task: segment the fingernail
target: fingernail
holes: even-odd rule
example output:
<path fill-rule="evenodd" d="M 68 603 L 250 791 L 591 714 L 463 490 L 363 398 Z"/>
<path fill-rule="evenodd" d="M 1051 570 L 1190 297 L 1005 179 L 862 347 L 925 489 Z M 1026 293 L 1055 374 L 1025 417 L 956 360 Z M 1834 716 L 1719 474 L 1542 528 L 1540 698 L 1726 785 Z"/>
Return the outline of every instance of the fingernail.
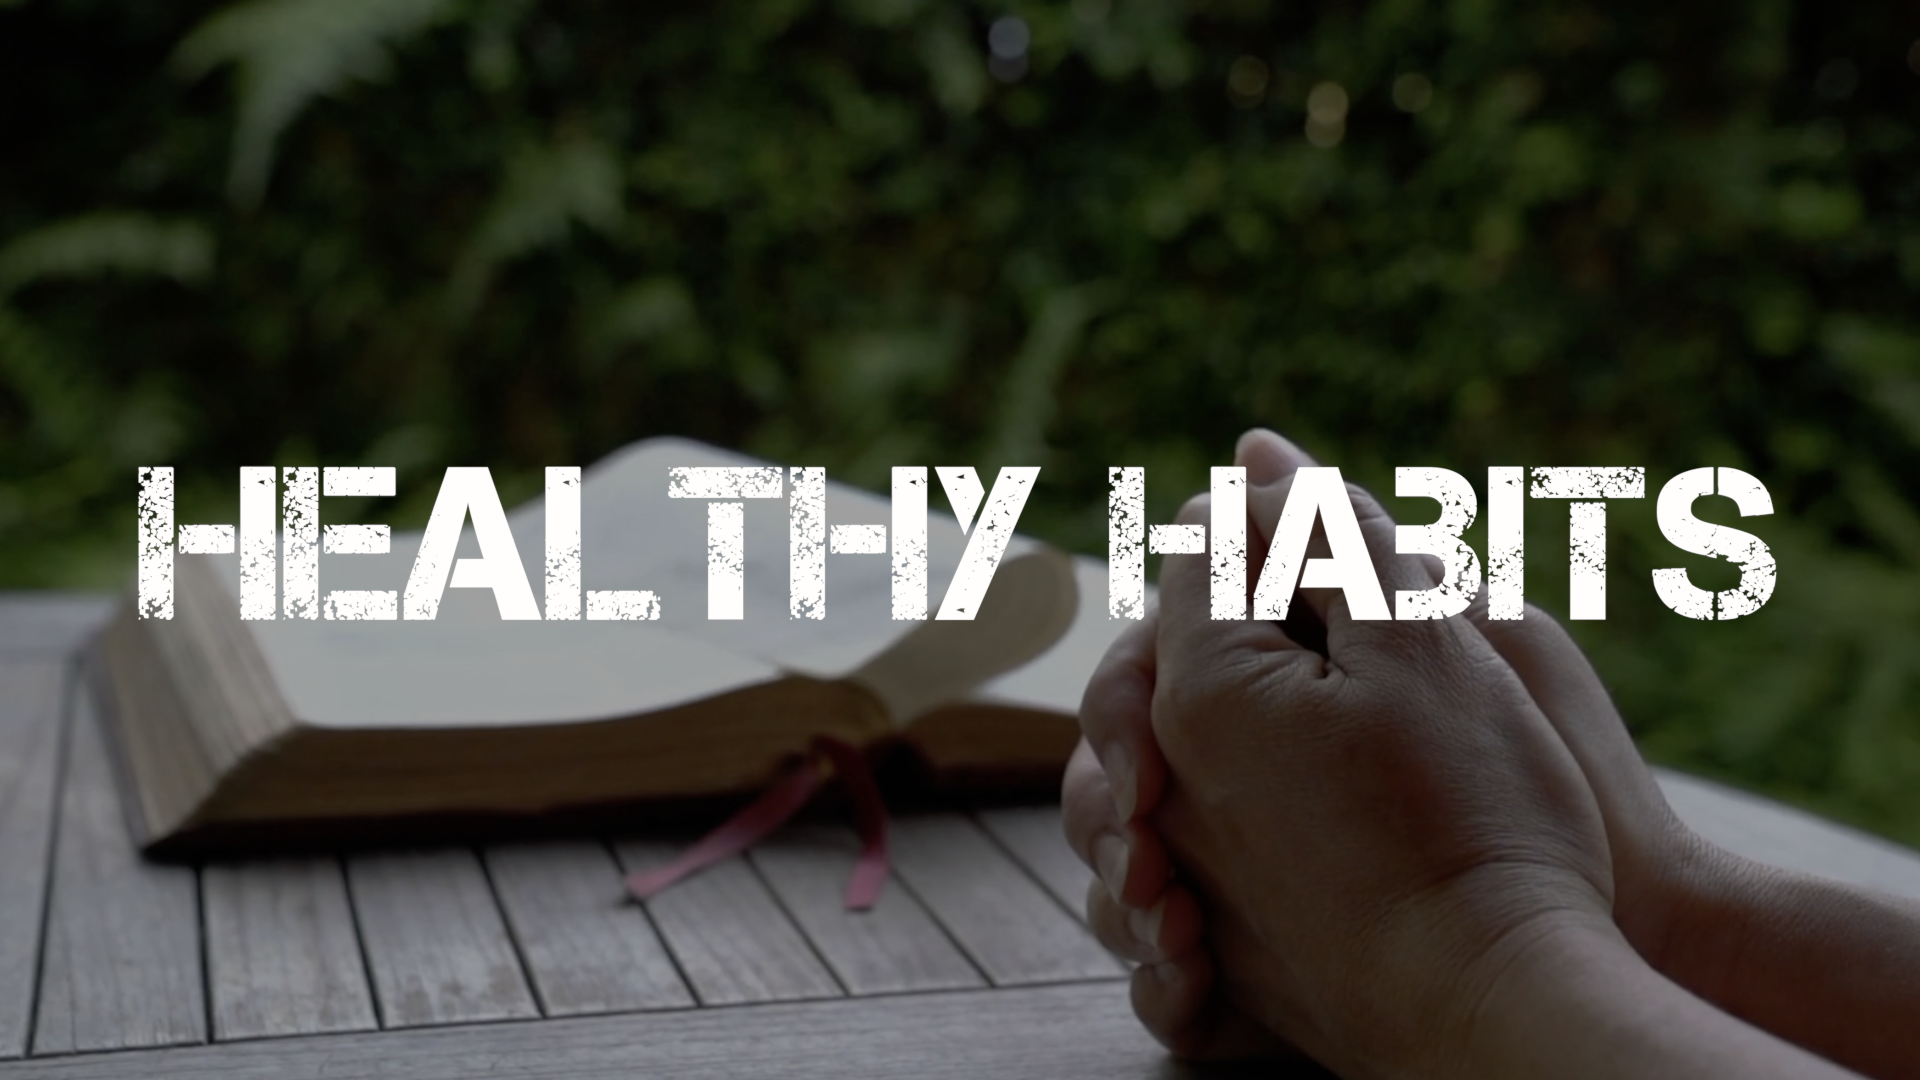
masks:
<path fill-rule="evenodd" d="M 1149 909 L 1133 909 L 1128 912 L 1129 927 L 1137 940 L 1151 948 L 1156 949 L 1160 948 L 1160 934 L 1167 899 L 1164 897 Z"/>
<path fill-rule="evenodd" d="M 1119 818 L 1123 823 L 1131 821 L 1137 806 L 1137 777 L 1131 752 L 1119 743 L 1108 747 L 1101 755 L 1102 766 L 1106 774 Z"/>
<path fill-rule="evenodd" d="M 1164 985 L 1173 986 L 1181 980 L 1181 973 L 1177 964 L 1170 962 L 1160 962 L 1152 965 L 1152 971 L 1157 980 Z"/>
<path fill-rule="evenodd" d="M 1120 835 L 1110 833 L 1102 836 L 1095 843 L 1095 861 L 1100 878 L 1116 901 L 1121 900 L 1127 879 L 1130 860 L 1130 847 Z"/>

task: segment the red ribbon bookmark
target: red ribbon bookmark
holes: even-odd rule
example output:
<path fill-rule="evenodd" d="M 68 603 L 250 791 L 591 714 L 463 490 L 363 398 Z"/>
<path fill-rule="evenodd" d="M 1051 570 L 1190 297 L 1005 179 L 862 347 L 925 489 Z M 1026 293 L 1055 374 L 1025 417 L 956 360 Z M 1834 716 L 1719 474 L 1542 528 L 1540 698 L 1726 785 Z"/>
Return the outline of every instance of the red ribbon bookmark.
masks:
<path fill-rule="evenodd" d="M 657 868 L 628 874 L 625 881 L 630 894 L 637 900 L 647 900 L 675 883 L 711 865 L 746 851 L 796 815 L 820 788 L 829 764 L 854 802 L 862 846 L 844 896 L 848 910 L 867 911 L 877 900 L 890 870 L 886 846 L 886 810 L 877 785 L 859 748 L 829 735 L 816 737 L 801 764 L 739 813 L 712 831 L 673 861 Z"/>

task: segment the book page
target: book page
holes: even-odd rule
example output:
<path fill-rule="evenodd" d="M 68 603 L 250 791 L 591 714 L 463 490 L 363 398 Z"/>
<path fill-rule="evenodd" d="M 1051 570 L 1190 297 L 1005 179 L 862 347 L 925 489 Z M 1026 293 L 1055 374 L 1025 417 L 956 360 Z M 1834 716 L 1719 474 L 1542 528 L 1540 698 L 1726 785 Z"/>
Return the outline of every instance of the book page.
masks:
<path fill-rule="evenodd" d="M 707 616 L 707 500 L 668 498 L 668 470 L 673 467 L 761 467 L 769 463 L 680 438 L 659 438 L 628 446 L 587 470 L 583 479 L 582 554 L 585 589 L 648 589 L 661 597 L 660 627 L 819 678 L 844 677 L 921 624 L 892 620 L 890 555 L 826 555 L 826 608 L 824 620 L 791 618 L 788 499 L 744 499 L 744 619 L 711 621 Z M 965 538 L 952 514 L 935 508 L 928 514 L 929 610 L 936 610 L 964 550 Z M 828 524 L 890 524 L 891 499 L 833 482 L 829 475 L 825 515 Z M 512 511 L 508 519 L 537 595 L 544 575 L 544 510 L 540 499 Z M 930 509 L 944 501 L 937 495 L 929 500 Z"/>
<path fill-rule="evenodd" d="M 1076 715 L 1086 684 L 1113 641 L 1135 621 L 1109 618 L 1106 562 L 1075 555 L 1073 562 L 1079 597 L 1077 614 L 1065 636 L 1037 659 L 983 684 L 969 697 L 974 700 Z"/>
<path fill-rule="evenodd" d="M 647 622 L 558 621 L 512 622 L 501 620 L 491 590 L 447 587 L 434 621 L 342 622 L 279 619 L 248 623 L 293 714 L 308 724 L 346 727 L 517 725 L 608 718 L 663 709 L 793 673 L 833 679 L 850 675 L 918 629 L 961 630 L 960 624 L 892 620 L 890 556 L 827 554 L 826 618 L 800 621 L 789 616 L 788 500 L 745 500 L 744 617 L 738 621 L 707 619 L 707 500 L 668 498 L 668 469 L 679 466 L 764 466 L 764 462 L 685 440 L 657 439 L 630 446 L 585 471 L 582 487 L 582 577 L 585 590 L 650 590 L 660 597 L 661 619 Z M 386 555 L 321 555 L 319 588 L 404 590 L 423 534 L 396 534 Z M 545 500 L 537 498 L 507 514 L 517 552 L 537 602 L 544 596 Z M 929 610 L 936 610 L 966 543 L 951 513 L 929 513 Z M 829 481 L 827 524 L 890 523 L 890 500 Z M 237 561 L 214 556 L 215 576 L 237 598 Z M 463 535 L 457 557 L 476 557 L 478 545 L 469 527 Z M 990 670 L 1003 670 L 1020 657 L 995 655 Z M 943 693 L 952 697 L 981 678 L 976 673 Z M 1006 561 L 1035 546 L 1016 537 Z M 329 519 L 322 499 L 321 524 L 345 523 Z"/>
<path fill-rule="evenodd" d="M 1061 636 L 1075 612 L 1073 572 L 1064 555 L 1018 535 L 1009 543 L 981 611 L 973 621 L 893 621 L 891 611 L 891 556 L 827 554 L 825 619 L 791 618 L 789 511 L 786 499 L 745 500 L 744 619 L 707 619 L 706 501 L 667 498 L 668 469 L 677 466 L 764 466 L 763 461 L 670 437 L 636 444 L 594 467 L 585 474 L 582 543 L 586 588 L 649 588 L 661 595 L 661 627 L 766 660 L 788 670 L 825 679 L 852 678 L 876 693 L 896 724 L 905 725 L 927 708 L 963 695 L 982 680 L 1030 660 Z M 943 497 L 928 499 L 928 611 L 936 611 L 965 551 L 966 537 L 951 512 L 933 508 Z M 826 495 L 827 524 L 890 524 L 891 500 L 828 480 Z M 537 503 L 509 516 L 524 560 L 545 532 Z"/>
<path fill-rule="evenodd" d="M 973 622 L 928 621 L 848 677 L 873 691 L 897 725 L 905 726 L 930 709 L 963 697 L 987 679 L 1026 664 L 1059 641 L 1077 615 L 1076 584 L 1072 559 L 1054 549 L 1037 546 L 1010 554 L 1003 560 Z"/>
<path fill-rule="evenodd" d="M 540 724 L 605 719 L 664 709 L 783 676 L 776 666 L 640 622 L 512 622 L 500 620 L 489 593 L 461 596 L 471 590 L 450 590 L 435 621 L 345 622 L 276 619 L 247 623 L 293 716 L 315 726 L 413 728 Z M 373 588 L 378 566 L 329 573 L 323 560 L 323 582 L 335 588 Z M 356 556 L 367 564 L 398 561 L 403 576 L 419 540 L 408 535 L 390 556 Z M 237 569 L 223 559 L 218 578 L 237 600 Z"/>

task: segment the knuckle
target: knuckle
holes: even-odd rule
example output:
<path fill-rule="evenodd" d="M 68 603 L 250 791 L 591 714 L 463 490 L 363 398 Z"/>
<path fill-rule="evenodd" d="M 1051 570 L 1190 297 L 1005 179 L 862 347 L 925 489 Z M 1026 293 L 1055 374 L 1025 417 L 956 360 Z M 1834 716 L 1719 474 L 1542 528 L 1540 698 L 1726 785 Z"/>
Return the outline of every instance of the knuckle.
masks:
<path fill-rule="evenodd" d="M 1151 706 L 1151 727 L 1164 745 L 1178 749 L 1216 742 L 1215 734 L 1245 728 L 1249 713 L 1269 712 L 1297 694 L 1301 688 L 1293 685 L 1285 672 L 1275 668 L 1272 658 L 1252 651 L 1231 651 L 1212 657 L 1207 666 L 1188 672 L 1183 678 L 1164 680 L 1156 687 Z"/>
<path fill-rule="evenodd" d="M 1207 727 L 1209 719 L 1218 716 L 1228 707 L 1232 692 L 1217 679 L 1197 672 L 1191 677 L 1165 681 L 1157 688 L 1152 704 L 1152 721 L 1155 732 L 1164 737 L 1177 737 L 1191 735 Z"/>
<path fill-rule="evenodd" d="M 1554 615 L 1533 603 L 1529 602 L 1524 605 L 1521 626 L 1539 626 L 1548 634 L 1560 637 L 1569 637 L 1564 625 Z"/>

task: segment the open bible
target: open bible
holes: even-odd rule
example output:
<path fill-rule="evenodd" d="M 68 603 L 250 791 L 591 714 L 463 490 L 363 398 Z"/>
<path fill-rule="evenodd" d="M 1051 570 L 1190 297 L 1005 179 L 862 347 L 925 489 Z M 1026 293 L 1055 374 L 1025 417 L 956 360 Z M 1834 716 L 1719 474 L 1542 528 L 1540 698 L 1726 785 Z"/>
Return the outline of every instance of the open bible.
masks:
<path fill-rule="evenodd" d="M 820 734 L 910 761 L 897 772 L 938 788 L 1050 786 L 1075 742 L 1078 696 L 1100 655 L 1123 624 L 1106 618 L 1103 565 L 1014 536 L 972 621 L 892 619 L 887 555 L 828 554 L 823 619 L 790 615 L 787 502 L 746 503 L 742 618 L 708 619 L 708 520 L 702 503 L 668 498 L 669 468 L 765 464 L 683 439 L 636 443 L 587 470 L 581 488 L 581 559 L 585 589 L 652 590 L 659 617 L 648 621 L 505 621 L 490 589 L 447 587 L 432 621 L 241 620 L 238 560 L 231 556 L 178 555 L 173 619 L 140 619 L 128 602 L 96 641 L 91 665 L 128 787 L 136 832 L 155 854 L 464 834 L 607 813 L 649 814 L 698 797 L 739 795 L 762 787 Z M 388 554 L 325 556 L 319 567 L 321 589 L 398 589 L 406 583 L 423 536 L 394 535 Z M 953 514 L 928 514 L 928 576 L 935 611 L 968 540 Z M 518 557 L 532 582 L 542 581 L 544 515 L 538 499 L 506 515 Z M 831 523 L 886 525 L 889 500 L 828 482 L 824 514 Z M 469 528 L 459 554 L 477 550 Z"/>

